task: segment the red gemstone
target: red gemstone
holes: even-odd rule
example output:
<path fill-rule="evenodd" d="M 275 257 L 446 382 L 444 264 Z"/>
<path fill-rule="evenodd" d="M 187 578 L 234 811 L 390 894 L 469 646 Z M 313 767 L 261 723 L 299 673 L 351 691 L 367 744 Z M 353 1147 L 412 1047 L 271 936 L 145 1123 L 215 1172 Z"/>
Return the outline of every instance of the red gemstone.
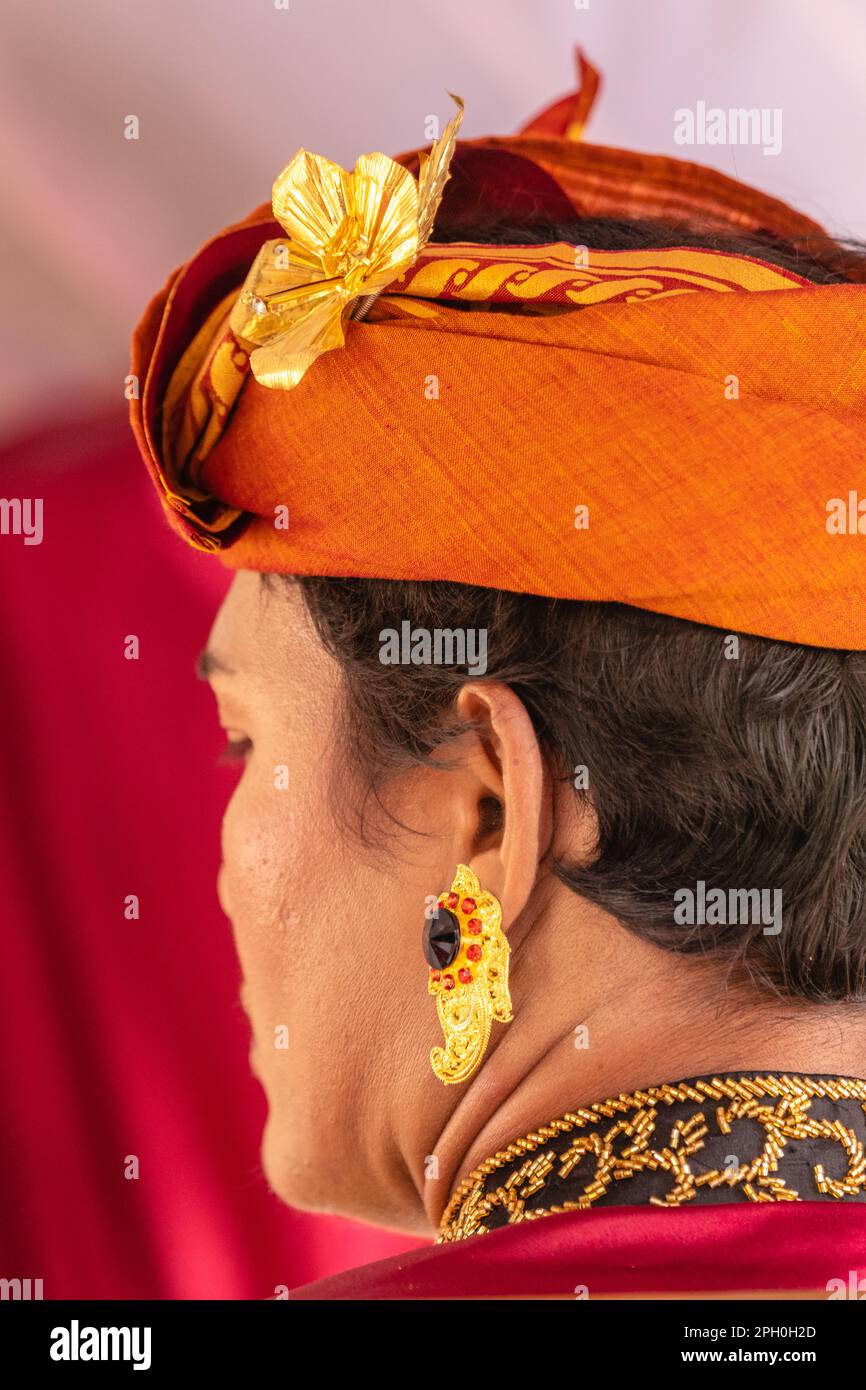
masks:
<path fill-rule="evenodd" d="M 453 910 L 458 906 L 459 900 L 459 895 L 454 892 L 449 892 L 445 900 L 447 906 Z"/>
<path fill-rule="evenodd" d="M 467 958 L 473 961 L 477 961 L 481 959 L 482 955 L 482 949 L 480 945 L 473 943 L 467 947 L 466 952 Z"/>
<path fill-rule="evenodd" d="M 468 968 L 464 967 L 459 970 L 458 975 L 461 982 L 467 984 L 471 982 L 472 978 L 472 973 Z"/>
<path fill-rule="evenodd" d="M 470 919 L 467 924 L 467 928 L 470 933 L 474 935 L 480 934 L 482 930 L 482 923 L 480 919 L 475 917 Z"/>
<path fill-rule="evenodd" d="M 431 972 L 433 982 L 436 983 L 440 982 L 441 978 L 440 972 Z"/>
<path fill-rule="evenodd" d="M 475 912 L 477 905 L 475 900 L 469 897 L 463 899 L 461 907 L 463 912 L 468 915 Z"/>
<path fill-rule="evenodd" d="M 445 974 L 443 981 L 444 989 L 450 990 L 453 989 L 455 984 L 453 976 L 449 974 Z"/>

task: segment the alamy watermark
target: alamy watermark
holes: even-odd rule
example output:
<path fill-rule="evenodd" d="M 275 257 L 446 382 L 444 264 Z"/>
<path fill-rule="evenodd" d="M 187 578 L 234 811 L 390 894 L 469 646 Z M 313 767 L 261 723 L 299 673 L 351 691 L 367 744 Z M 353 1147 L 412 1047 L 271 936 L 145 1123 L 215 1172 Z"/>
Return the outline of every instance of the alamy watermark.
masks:
<path fill-rule="evenodd" d="M 709 107 L 705 101 L 699 99 L 694 108 L 680 108 L 674 112 L 674 141 L 679 145 L 727 145 L 752 145 L 761 147 L 765 156 L 778 156 L 782 148 L 782 108 L 728 108 Z"/>
<path fill-rule="evenodd" d="M 399 629 L 387 628 L 380 631 L 379 638 L 380 646 L 379 659 L 382 664 L 444 665 L 465 666 L 470 675 L 484 676 L 487 669 L 487 629 L 439 629 L 413 628 L 409 620 L 403 620 Z"/>
<path fill-rule="evenodd" d="M 69 1326 L 57 1325 L 51 1332 L 50 1358 L 55 1361 L 120 1361 L 131 1362 L 134 1371 L 151 1369 L 152 1329 L 148 1326 L 102 1326 L 82 1325 L 74 1318 Z"/>
<path fill-rule="evenodd" d="M 674 893 L 674 921 L 679 925 L 762 925 L 764 935 L 778 935 L 782 927 L 782 889 L 737 889 L 707 888 L 705 881 L 699 880 L 694 888 L 679 888 Z"/>
<path fill-rule="evenodd" d="M 847 1281 L 844 1277 L 830 1278 L 825 1285 L 830 1300 L 843 1300 L 862 1301 L 866 1300 L 866 1277 L 862 1276 L 858 1270 L 848 1270 Z"/>
<path fill-rule="evenodd" d="M 0 1282 L 0 1301 L 15 1300 L 29 1301 L 43 1299 L 43 1278 L 11 1278 L 1 1277 Z"/>
<path fill-rule="evenodd" d="M 866 536 L 866 497 L 860 497 L 857 491 L 852 489 L 847 493 L 847 498 L 835 497 L 828 500 L 826 504 L 827 517 L 825 525 L 829 535 L 841 535 Z"/>
<path fill-rule="evenodd" d="M 24 545 L 38 545 L 42 543 L 43 535 L 43 498 L 0 498 L 0 535 L 8 535 L 23 536 Z"/>

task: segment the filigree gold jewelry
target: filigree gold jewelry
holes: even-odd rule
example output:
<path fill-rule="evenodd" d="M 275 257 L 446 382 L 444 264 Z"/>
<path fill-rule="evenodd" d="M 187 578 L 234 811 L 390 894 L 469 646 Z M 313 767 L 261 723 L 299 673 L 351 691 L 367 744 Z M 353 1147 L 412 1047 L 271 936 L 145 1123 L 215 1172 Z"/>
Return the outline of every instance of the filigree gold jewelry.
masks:
<path fill-rule="evenodd" d="M 501 904 L 493 894 L 482 890 L 478 878 L 466 865 L 458 865 L 450 891 L 439 896 L 437 907 L 425 924 L 423 943 L 426 958 L 431 967 L 427 992 L 436 996 L 438 1017 L 444 1033 L 445 1046 L 431 1049 L 430 1060 L 436 1076 L 447 1085 L 466 1081 L 478 1067 L 488 1046 L 493 1019 L 507 1024 L 513 1017 L 508 986 L 509 945 L 501 926 L 502 918 Z"/>
<path fill-rule="evenodd" d="M 497 1227 L 612 1203 L 645 1203 L 668 1209 L 724 1200 L 760 1203 L 817 1199 L 862 1200 L 866 1189 L 866 1151 L 862 1137 L 866 1103 L 866 1081 L 856 1078 L 779 1074 L 742 1074 L 655 1085 L 581 1107 L 540 1125 L 482 1162 L 458 1184 L 442 1217 L 437 1242 L 445 1243 L 488 1232 Z M 731 1135 L 734 1123 L 750 1120 L 752 1147 L 731 1165 L 716 1169 L 707 1159 L 714 1140 Z M 813 1108 L 813 1098 L 826 1102 Z"/>
<path fill-rule="evenodd" d="M 430 236 L 448 173 L 463 112 L 462 99 L 452 96 L 458 110 L 426 157 L 421 156 L 417 181 L 403 166 L 381 153 L 361 155 L 352 172 L 301 148 L 273 183 L 272 212 L 287 236 L 264 243 L 251 267 L 228 323 L 232 331 L 251 351 L 250 366 L 257 382 L 266 387 L 292 390 L 318 355 L 343 345 L 345 322 L 362 316 L 378 293 L 412 266 Z"/>

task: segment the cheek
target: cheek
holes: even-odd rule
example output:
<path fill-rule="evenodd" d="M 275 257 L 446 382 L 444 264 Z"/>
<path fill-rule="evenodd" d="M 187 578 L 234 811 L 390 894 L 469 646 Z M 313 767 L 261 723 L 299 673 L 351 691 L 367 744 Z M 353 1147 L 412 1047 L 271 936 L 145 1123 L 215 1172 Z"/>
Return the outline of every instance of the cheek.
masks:
<path fill-rule="evenodd" d="M 317 859 L 317 838 L 322 834 L 322 816 L 312 809 L 316 789 L 305 778 L 303 795 L 276 786 L 273 767 L 263 768 L 251 763 L 241 778 L 225 812 L 222 830 L 222 867 L 220 873 L 220 897 L 234 927 L 238 955 L 250 989 L 258 989 L 260 982 L 271 981 L 272 993 L 278 993 L 288 975 L 288 967 L 298 944 L 300 922 L 298 905 L 304 879 L 303 865 Z"/>
<path fill-rule="evenodd" d="M 310 1087 L 321 1087 L 322 1060 L 333 1056 L 334 1038 L 358 1012 L 352 992 L 359 987 L 356 951 L 351 937 L 352 915 L 364 903 L 375 902 L 375 881 L 368 881 L 355 844 L 344 840 L 333 823 L 326 750 L 304 744 L 289 750 L 282 744 L 278 755 L 257 749 L 237 786 L 224 815 L 222 838 L 223 864 L 220 873 L 220 896 L 231 920 L 244 982 L 244 1003 L 250 1016 L 256 1045 L 256 1067 L 273 1103 L 287 1096 L 286 1082 L 296 1103 Z M 277 756 L 288 766 L 288 787 L 275 786 Z"/>

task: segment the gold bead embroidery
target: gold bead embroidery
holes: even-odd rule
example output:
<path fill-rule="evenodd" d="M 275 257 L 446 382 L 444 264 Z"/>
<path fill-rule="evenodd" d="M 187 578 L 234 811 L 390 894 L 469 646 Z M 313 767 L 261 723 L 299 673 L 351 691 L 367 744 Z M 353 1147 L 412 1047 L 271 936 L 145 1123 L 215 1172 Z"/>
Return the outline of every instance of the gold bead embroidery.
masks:
<path fill-rule="evenodd" d="M 789 1141 L 821 1138 L 839 1145 L 847 1161 L 847 1171 L 840 1179 L 829 1178 L 823 1163 L 813 1165 L 814 1193 L 835 1198 L 856 1197 L 866 1189 L 866 1151 L 860 1137 L 840 1119 L 814 1118 L 809 1114 L 813 1098 L 859 1102 L 866 1117 L 866 1081 L 853 1078 L 762 1075 L 657 1085 L 575 1109 L 518 1139 L 477 1166 L 456 1188 L 441 1219 L 437 1243 L 446 1243 L 489 1231 L 486 1220 L 493 1211 L 504 1210 L 509 1224 L 591 1207 L 613 1187 L 645 1171 L 669 1173 L 672 1184 L 664 1196 L 650 1196 L 648 1202 L 664 1208 L 682 1207 L 695 1199 L 703 1187 L 736 1189 L 752 1202 L 805 1200 L 777 1173 Z M 735 1122 L 744 1119 L 756 1122 L 764 1131 L 764 1146 L 758 1155 L 730 1172 L 718 1169 L 695 1173 L 689 1160 L 703 1149 L 712 1124 L 717 1134 L 730 1135 Z M 527 1201 L 544 1190 L 551 1176 L 566 1179 L 591 1155 L 596 1166 L 590 1181 L 570 1199 L 548 1207 L 526 1207 Z M 653 1148 L 659 1110 L 686 1101 L 698 1102 L 703 1107 L 674 1124 L 666 1147 Z M 486 1179 L 518 1159 L 524 1160 L 497 1186 L 488 1186 Z M 547 1147 L 552 1139 L 580 1130 L 561 1153 Z"/>

